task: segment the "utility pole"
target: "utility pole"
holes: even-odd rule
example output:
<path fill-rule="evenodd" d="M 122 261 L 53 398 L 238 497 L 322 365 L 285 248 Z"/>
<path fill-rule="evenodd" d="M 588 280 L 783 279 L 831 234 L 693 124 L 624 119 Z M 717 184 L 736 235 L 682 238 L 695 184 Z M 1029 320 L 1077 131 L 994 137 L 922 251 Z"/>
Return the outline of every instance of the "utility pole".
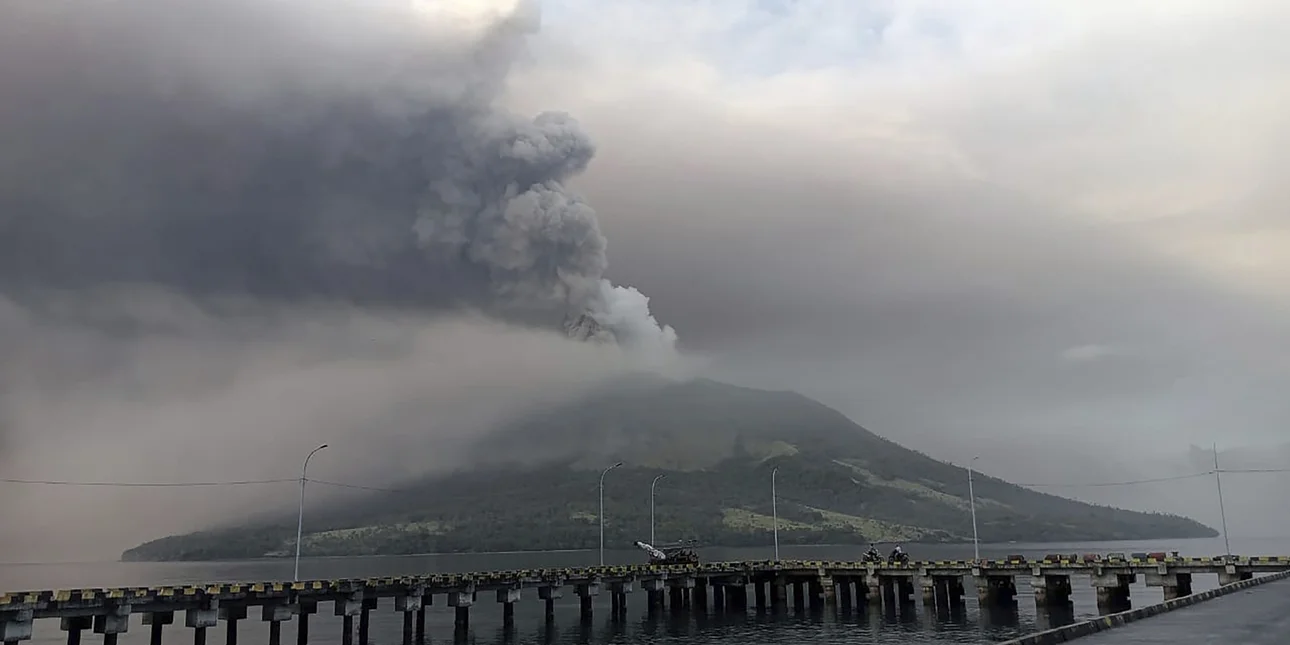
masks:
<path fill-rule="evenodd" d="M 655 536 L 655 488 L 659 480 L 665 477 L 665 474 L 659 474 L 652 480 L 650 491 L 650 545 L 656 545 Z"/>
<path fill-rule="evenodd" d="M 1232 554 L 1229 538 L 1225 514 L 1225 508 L 1221 484 L 1220 468 L 1216 443 L 1213 443 L 1214 471 L 1222 525 L 1222 529 L 1225 545 L 1226 554 L 1229 559 Z"/>
<path fill-rule="evenodd" d="M 299 565 L 300 561 L 305 497 L 305 492 L 307 481 L 307 470 L 309 462 L 316 453 L 324 449 L 328 448 L 328 444 L 322 444 L 310 452 L 305 459 L 302 468 L 300 482 L 301 487 L 298 516 L 298 527 L 295 547 L 295 559 L 293 581 L 299 581 Z"/>
<path fill-rule="evenodd" d="M 778 522 L 777 515 L 777 498 L 775 484 L 776 475 L 779 468 L 777 466 L 772 471 L 772 507 L 773 521 L 774 543 L 774 553 L 775 561 L 779 562 Z"/>
<path fill-rule="evenodd" d="M 977 456 L 971 459 L 968 466 L 968 478 L 970 499 L 972 526 L 973 531 L 974 561 L 980 561 L 978 533 L 977 518 L 976 511 L 973 478 L 973 463 L 981 457 Z"/>
<path fill-rule="evenodd" d="M 604 483 L 605 475 L 611 470 L 623 466 L 623 462 L 620 461 L 602 471 L 599 482 L 599 554 L 600 566 L 604 567 Z"/>

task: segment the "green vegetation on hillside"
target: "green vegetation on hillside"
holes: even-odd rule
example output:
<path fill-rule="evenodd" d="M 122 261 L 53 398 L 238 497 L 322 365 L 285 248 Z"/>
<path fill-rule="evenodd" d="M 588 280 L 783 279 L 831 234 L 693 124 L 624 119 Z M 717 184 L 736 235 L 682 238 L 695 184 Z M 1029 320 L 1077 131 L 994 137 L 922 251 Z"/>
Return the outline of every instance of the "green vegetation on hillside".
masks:
<path fill-rule="evenodd" d="M 781 543 L 815 544 L 877 541 L 961 541 L 972 536 L 965 470 L 909 450 L 866 431 L 837 412 L 798 394 L 745 389 L 705 380 L 678 383 L 641 377 L 614 384 L 581 401 L 533 415 L 501 430 L 481 448 L 481 458 L 492 462 L 474 469 L 411 484 L 400 493 L 378 493 L 362 502 L 314 511 L 306 543 L 309 553 L 332 555 L 593 548 L 597 543 L 598 469 L 619 459 L 627 463 L 606 478 L 606 544 L 622 549 L 649 535 L 649 484 L 656 474 L 667 473 L 658 486 L 656 516 L 658 540 L 694 539 L 709 545 L 738 546 L 768 544 L 771 530 L 770 471 L 776 467 Z M 1182 517 L 1126 511 L 1080 503 L 980 476 L 976 488 L 981 539 L 987 541 L 1071 541 L 1213 536 L 1214 530 Z M 227 559 L 289 553 L 294 544 L 294 517 L 274 523 L 164 538 L 127 551 L 125 559 L 160 560 Z"/>

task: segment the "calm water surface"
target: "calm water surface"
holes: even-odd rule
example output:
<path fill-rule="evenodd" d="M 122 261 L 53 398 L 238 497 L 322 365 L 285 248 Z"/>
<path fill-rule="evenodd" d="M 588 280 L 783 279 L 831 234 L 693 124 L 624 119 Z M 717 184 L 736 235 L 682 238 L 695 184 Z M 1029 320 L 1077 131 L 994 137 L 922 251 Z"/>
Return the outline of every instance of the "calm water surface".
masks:
<path fill-rule="evenodd" d="M 501 608 L 482 592 L 473 610 L 466 642 L 479 645 L 528 644 L 553 645 L 616 644 L 755 645 L 775 643 L 800 643 L 817 645 L 983 643 L 997 642 L 1097 614 L 1094 592 L 1086 579 L 1072 579 L 1074 612 L 1037 611 L 1030 597 L 1027 577 L 1019 577 L 1017 609 L 980 611 L 970 585 L 963 610 L 937 612 L 918 603 L 902 613 L 869 607 L 851 611 L 797 612 L 791 608 L 781 615 L 759 615 L 755 608 L 732 614 L 711 609 L 705 614 L 647 616 L 643 593 L 630 594 L 626 619 L 612 620 L 607 595 L 599 597 L 591 624 L 580 622 L 578 600 L 571 592 L 557 604 L 554 624 L 548 627 L 543 619 L 543 607 L 530 590 L 516 607 L 515 630 L 509 634 L 501 630 Z M 208 582 L 289 580 L 293 571 L 290 559 L 208 563 L 0 564 L 0 590 L 169 585 Z M 301 565 L 301 578 L 320 579 L 522 568 L 594 565 L 599 558 L 595 551 L 442 555 L 304 559 Z M 1210 556 L 1224 553 L 1222 539 L 1149 542 L 981 545 L 982 557 L 1022 554 L 1034 559 L 1048 553 L 1177 551 L 1186 556 Z M 401 641 L 401 619 L 388 599 L 372 614 L 371 635 L 374 645 L 398 645 Z M 454 641 L 452 611 L 439 596 L 427 612 L 427 640 L 446 643 Z M 784 559 L 856 559 L 864 549 L 858 547 L 780 547 Z M 327 604 L 310 621 L 311 644 L 338 645 L 342 628 Z M 1290 539 L 1233 540 L 1233 552 L 1249 555 L 1290 555 Z M 908 545 L 914 559 L 959 559 L 972 557 L 972 546 Z M 769 558 L 770 548 L 753 549 L 706 549 L 701 555 L 707 561 Z M 253 610 L 239 627 L 240 643 L 267 643 L 267 629 Z M 66 642 L 56 620 L 37 620 L 34 645 L 49 645 Z M 1159 603 L 1162 592 L 1139 581 L 1131 592 L 1136 605 Z M 192 634 L 177 615 L 177 625 L 167 626 L 167 643 L 192 643 Z M 137 615 L 121 645 L 147 644 L 147 631 Z M 607 551 L 606 561 L 611 564 L 640 563 L 645 554 L 634 551 Z M 1201 591 L 1217 586 L 1216 576 L 1197 576 L 1193 589 Z M 223 643 L 223 624 L 208 635 L 210 645 Z M 294 624 L 284 624 L 283 643 L 295 643 Z M 87 644 L 98 638 L 86 633 Z"/>

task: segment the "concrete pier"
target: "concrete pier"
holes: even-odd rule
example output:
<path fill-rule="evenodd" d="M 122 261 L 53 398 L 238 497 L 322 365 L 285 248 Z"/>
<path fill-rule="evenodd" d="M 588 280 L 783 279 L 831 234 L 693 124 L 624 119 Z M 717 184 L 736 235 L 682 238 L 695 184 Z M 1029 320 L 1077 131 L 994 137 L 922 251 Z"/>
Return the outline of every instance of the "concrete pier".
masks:
<path fill-rule="evenodd" d="M 662 610 L 667 592 L 672 612 L 704 614 L 719 611 L 746 612 L 750 584 L 759 611 L 787 608 L 790 586 L 796 610 L 838 607 L 846 610 L 864 603 L 904 612 L 916 585 L 926 604 L 954 609 L 962 602 L 964 576 L 973 576 L 982 609 L 1005 611 L 1015 607 L 1016 576 L 1029 576 L 1037 605 L 1069 604 L 1072 579 L 1086 575 L 1096 589 L 1100 606 L 1128 601 L 1128 586 L 1143 574 L 1149 587 L 1161 587 L 1166 599 L 1189 596 L 1195 575 L 1216 575 L 1223 584 L 1249 579 L 1257 573 L 1290 572 L 1290 557 L 1193 557 L 1054 556 L 1030 563 L 1018 556 L 1004 560 L 917 562 L 899 566 L 856 562 L 775 561 L 541 569 L 296 582 L 231 583 L 189 586 L 0 593 L 0 644 L 12 645 L 31 640 L 34 621 L 58 618 L 69 645 L 79 645 L 89 628 L 111 645 L 128 630 L 132 613 L 142 614 L 150 645 L 159 645 L 173 624 L 176 612 L 183 612 L 195 645 L 206 645 L 208 630 L 224 621 L 226 643 L 237 645 L 241 623 L 253 608 L 267 625 L 269 645 L 281 645 L 282 623 L 296 620 L 297 645 L 308 645 L 311 615 L 318 612 L 318 603 L 331 603 L 342 624 L 343 645 L 368 645 L 371 614 L 388 597 L 403 623 L 403 643 L 425 642 L 425 609 L 437 594 L 454 610 L 454 626 L 461 635 L 469 631 L 470 611 L 480 591 L 495 594 L 505 627 L 513 625 L 516 604 L 524 601 L 524 589 L 537 589 L 536 597 L 545 603 L 548 627 L 554 624 L 554 603 L 568 586 L 578 593 L 583 615 L 589 618 L 595 595 L 606 585 L 615 620 L 625 613 L 628 594 L 638 583 L 646 592 L 651 613 Z"/>

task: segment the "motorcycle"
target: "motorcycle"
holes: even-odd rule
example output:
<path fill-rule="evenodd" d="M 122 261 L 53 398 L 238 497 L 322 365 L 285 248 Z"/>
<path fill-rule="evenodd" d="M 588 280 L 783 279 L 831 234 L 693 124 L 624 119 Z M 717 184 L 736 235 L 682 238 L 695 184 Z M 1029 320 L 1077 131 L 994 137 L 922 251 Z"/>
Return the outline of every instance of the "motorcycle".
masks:
<path fill-rule="evenodd" d="M 871 563 L 882 564 L 882 558 L 878 551 L 872 547 L 864 554 L 862 562 L 867 563 Z"/>
<path fill-rule="evenodd" d="M 899 553 L 892 553 L 888 558 L 888 564 L 907 565 L 911 562 L 908 554 L 903 552 Z"/>

